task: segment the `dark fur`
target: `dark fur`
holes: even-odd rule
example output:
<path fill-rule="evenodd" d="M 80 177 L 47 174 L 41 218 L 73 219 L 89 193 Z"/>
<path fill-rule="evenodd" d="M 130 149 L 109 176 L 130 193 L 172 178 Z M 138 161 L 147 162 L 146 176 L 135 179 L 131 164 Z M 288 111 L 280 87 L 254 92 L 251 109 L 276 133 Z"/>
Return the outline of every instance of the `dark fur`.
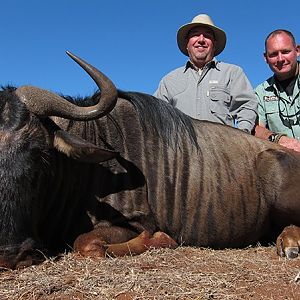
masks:
<path fill-rule="evenodd" d="M 167 142 L 174 147 L 178 146 L 178 139 L 182 134 L 187 133 L 191 140 L 191 143 L 197 146 L 197 140 L 193 124 L 192 119 L 177 109 L 173 107 L 166 102 L 160 100 L 148 94 L 136 92 L 127 92 L 118 90 L 119 98 L 127 99 L 135 108 L 140 119 L 143 130 L 147 131 L 151 130 L 155 134 L 159 135 Z M 90 106 L 95 104 L 99 92 L 90 97 L 74 97 L 61 95 L 67 100 L 79 106 Z"/>
<path fill-rule="evenodd" d="M 30 262 L 31 253 L 26 245 L 49 250 L 54 253 L 68 249 L 79 234 L 89 231 L 104 222 L 126 228 L 137 234 L 145 229 L 151 232 L 161 230 L 167 233 L 179 243 L 198 246 L 208 246 L 217 248 L 245 246 L 256 242 L 271 231 L 276 223 L 279 229 L 292 222 L 300 224 L 299 198 L 300 158 L 298 154 L 283 150 L 277 145 L 257 139 L 236 129 L 221 125 L 193 120 L 164 102 L 146 94 L 121 92 L 116 106 L 109 115 L 97 120 L 82 122 L 55 118 L 56 126 L 99 147 L 115 151 L 120 154 L 115 158 L 101 164 L 68 157 L 53 148 L 53 122 L 47 118 L 40 119 L 28 111 L 14 94 L 13 87 L 0 92 L 0 198 L 0 239 L 3 265 L 16 266 L 14 255 Z M 82 98 L 65 97 L 67 101 L 88 105 L 95 100 L 95 96 Z M 292 194 L 284 192 L 287 186 Z M 295 201 L 290 201 L 291 195 L 295 196 Z M 284 205 L 284 215 L 281 209 Z"/>

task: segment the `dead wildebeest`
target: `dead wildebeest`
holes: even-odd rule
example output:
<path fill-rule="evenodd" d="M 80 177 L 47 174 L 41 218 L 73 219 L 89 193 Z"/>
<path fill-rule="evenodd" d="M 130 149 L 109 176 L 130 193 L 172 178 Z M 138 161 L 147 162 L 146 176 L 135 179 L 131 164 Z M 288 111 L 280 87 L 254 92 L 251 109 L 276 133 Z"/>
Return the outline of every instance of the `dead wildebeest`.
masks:
<path fill-rule="evenodd" d="M 73 248 L 84 255 L 98 256 L 107 253 L 111 255 L 138 254 L 151 247 L 173 247 L 178 244 L 217 248 L 232 247 L 243 247 L 279 233 L 284 229 L 277 239 L 278 254 L 292 258 L 299 254 L 300 226 L 300 156 L 296 153 L 233 128 L 204 121 L 193 120 L 168 104 L 149 95 L 138 93 L 117 91 L 112 82 L 99 71 L 79 58 L 68 53 L 92 77 L 100 90 L 90 97 L 74 99 L 29 86 L 3 89 L 0 94 L 0 221 L 0 265 L 11 269 L 36 263 L 39 259 L 37 253 L 48 251 L 49 255 Z"/>

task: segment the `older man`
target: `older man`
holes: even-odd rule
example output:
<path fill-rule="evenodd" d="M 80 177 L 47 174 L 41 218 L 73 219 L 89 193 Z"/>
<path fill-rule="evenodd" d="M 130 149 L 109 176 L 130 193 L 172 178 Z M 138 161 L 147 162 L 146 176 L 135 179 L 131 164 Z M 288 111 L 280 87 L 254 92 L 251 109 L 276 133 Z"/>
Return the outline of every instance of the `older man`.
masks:
<path fill-rule="evenodd" d="M 252 86 L 243 71 L 239 66 L 218 61 L 215 57 L 222 52 L 226 44 L 226 35 L 224 31 L 216 26 L 208 15 L 200 14 L 193 19 L 191 23 L 186 24 L 179 28 L 177 35 L 177 41 L 180 51 L 190 59 L 185 66 L 173 70 L 162 79 L 157 90 L 154 95 L 170 103 L 188 115 L 196 119 L 207 120 L 232 126 L 236 126 L 240 129 L 250 133 L 253 130 L 257 116 L 257 102 Z"/>

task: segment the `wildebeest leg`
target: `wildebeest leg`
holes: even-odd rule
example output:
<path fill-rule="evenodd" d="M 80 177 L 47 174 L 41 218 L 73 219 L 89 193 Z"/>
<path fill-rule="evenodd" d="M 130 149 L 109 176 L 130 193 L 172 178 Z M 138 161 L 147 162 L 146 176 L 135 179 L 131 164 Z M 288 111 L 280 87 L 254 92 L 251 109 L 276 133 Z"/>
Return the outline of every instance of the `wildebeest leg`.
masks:
<path fill-rule="evenodd" d="M 278 150 L 269 150 L 261 153 L 259 157 L 261 165 L 259 176 L 261 182 L 264 181 L 264 194 L 270 206 L 270 216 L 272 224 L 279 228 L 285 228 L 278 237 L 276 242 L 277 252 L 280 256 L 285 256 L 288 258 L 294 258 L 298 256 L 300 251 L 300 170 L 299 155 L 294 151 L 289 152 Z"/>
<path fill-rule="evenodd" d="M 148 231 L 143 231 L 140 235 L 126 242 L 118 244 L 113 244 L 107 245 L 106 253 L 109 255 L 114 256 L 137 255 L 142 253 L 152 248 L 175 248 L 179 245 L 169 236 L 163 232 L 155 232 L 152 237 Z"/>
<path fill-rule="evenodd" d="M 104 257 L 105 255 L 114 256 L 136 255 L 144 252 L 151 248 L 174 248 L 178 246 L 176 242 L 166 234 L 162 232 L 156 232 L 152 237 L 149 232 L 145 231 L 138 235 L 134 232 L 128 229 L 115 226 L 110 227 L 99 227 L 88 233 L 80 235 L 76 240 L 74 244 L 74 250 L 85 256 L 94 257 Z"/>
<path fill-rule="evenodd" d="M 300 165 L 291 164 L 288 168 L 288 161 L 285 161 L 285 165 L 282 169 L 281 175 L 282 177 L 282 181 L 277 200 L 274 205 L 274 217 L 276 218 L 275 223 L 282 227 L 287 226 L 278 237 L 276 242 L 277 252 L 280 256 L 285 256 L 288 258 L 296 258 L 300 252 L 300 227 L 298 227 L 300 224 L 300 171 Z"/>
<path fill-rule="evenodd" d="M 130 240 L 139 234 L 129 229 L 117 226 L 99 226 L 91 231 L 80 235 L 76 239 L 73 247 L 75 251 L 85 256 L 94 256 L 96 257 L 101 256 L 105 256 L 106 250 L 106 245 L 112 243 L 121 243 Z"/>
<path fill-rule="evenodd" d="M 295 166 L 295 170 L 292 171 L 284 176 L 280 192 L 279 193 L 278 199 L 275 203 L 274 208 L 274 215 L 276 219 L 275 222 L 280 226 L 286 226 L 282 232 L 278 237 L 276 243 L 277 251 L 278 255 L 282 256 L 286 256 L 288 258 L 294 258 L 298 256 L 300 252 L 300 188 L 299 183 L 300 179 L 300 175 L 296 168 L 300 169 L 300 166 Z"/>

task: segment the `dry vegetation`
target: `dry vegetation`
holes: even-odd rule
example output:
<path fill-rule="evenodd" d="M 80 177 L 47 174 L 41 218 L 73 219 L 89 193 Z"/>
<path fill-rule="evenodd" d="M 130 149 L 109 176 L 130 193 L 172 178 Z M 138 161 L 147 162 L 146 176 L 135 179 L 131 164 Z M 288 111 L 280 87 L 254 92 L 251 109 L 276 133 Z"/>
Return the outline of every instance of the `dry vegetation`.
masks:
<path fill-rule="evenodd" d="M 0 299 L 18 299 L 43 300 L 58 299 L 63 300 L 72 299 L 77 300 L 102 299 L 131 300 L 136 299 L 229 299 L 300 299 L 300 258 L 289 260 L 280 258 L 276 255 L 274 247 L 257 247 L 235 250 L 216 250 L 187 247 L 180 247 L 175 250 L 166 249 L 162 250 L 152 250 L 142 255 L 134 257 L 112 258 L 92 260 L 80 257 L 73 253 L 54 259 L 49 259 L 41 265 L 15 271 L 4 271 L 0 273 Z"/>

